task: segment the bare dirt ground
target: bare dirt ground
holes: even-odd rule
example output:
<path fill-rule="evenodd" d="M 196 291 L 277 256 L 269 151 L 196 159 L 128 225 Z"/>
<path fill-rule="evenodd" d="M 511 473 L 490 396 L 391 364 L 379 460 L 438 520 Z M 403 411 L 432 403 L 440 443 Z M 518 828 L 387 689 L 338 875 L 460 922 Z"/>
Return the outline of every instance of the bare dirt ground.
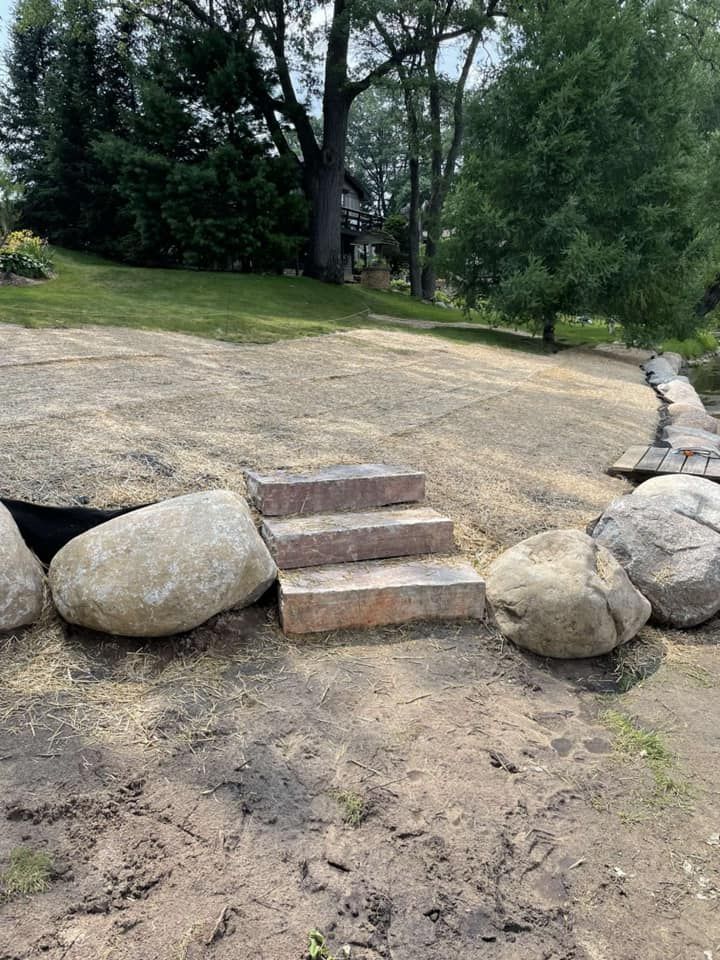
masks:
<path fill-rule="evenodd" d="M 686 633 L 648 630 L 619 656 L 568 665 L 542 661 L 504 645 L 489 626 L 470 623 L 414 626 L 290 643 L 279 634 L 271 597 L 261 606 L 221 617 L 188 635 L 163 642 L 125 642 L 73 631 L 53 619 L 0 643 L 0 873 L 18 846 L 47 853 L 55 866 L 48 892 L 0 902 L 0 960 L 47 957 L 53 960 L 299 960 L 307 955 L 307 931 L 319 927 L 337 956 L 347 944 L 354 960 L 444 960 L 448 957 L 538 960 L 718 960 L 720 950 L 719 624 Z M 136 503 L 221 484 L 243 492 L 242 469 L 385 459 L 426 469 L 430 504 L 456 518 L 458 547 L 482 569 L 503 546 L 550 526 L 583 526 L 628 485 L 602 471 L 627 446 L 653 436 L 656 404 L 633 366 L 579 351 L 543 356 L 444 341 L 403 331 L 362 330 L 314 339 L 242 348 L 180 336 L 104 329 L 37 330 L 0 326 L 0 493 L 46 502 Z M 674 761 L 660 772 L 646 749 L 623 755 L 605 717 L 609 709 L 659 733 Z"/>

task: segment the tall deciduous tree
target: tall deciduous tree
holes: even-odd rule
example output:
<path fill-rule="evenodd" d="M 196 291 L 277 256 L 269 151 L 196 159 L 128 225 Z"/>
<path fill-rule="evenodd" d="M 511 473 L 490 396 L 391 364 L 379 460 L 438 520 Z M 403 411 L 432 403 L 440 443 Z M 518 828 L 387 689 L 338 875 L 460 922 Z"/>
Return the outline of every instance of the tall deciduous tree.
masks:
<path fill-rule="evenodd" d="M 412 38 L 390 55 L 373 41 L 377 18 L 382 18 L 397 5 L 380 0 L 334 0 L 327 4 L 309 0 L 249 0 L 241 5 L 221 5 L 212 0 L 179 0 L 180 4 L 205 28 L 221 29 L 257 47 L 261 58 L 257 66 L 254 93 L 257 110 L 264 118 L 277 150 L 283 155 L 295 155 L 285 128 L 292 127 L 299 150 L 303 187 L 310 204 L 310 217 L 306 274 L 328 282 L 342 282 L 344 273 L 341 255 L 340 200 L 344 173 L 349 113 L 354 100 L 377 81 L 389 75 L 398 64 L 419 51 L 418 41 Z M 313 103 L 321 103 L 321 133 L 317 135 L 312 121 Z M 453 28 L 437 37 L 439 44 L 463 32 Z M 362 47 L 362 58 L 352 56 Z"/>
<path fill-rule="evenodd" d="M 443 3 L 425 3 L 406 9 L 401 3 L 383 19 L 376 17 L 374 22 L 388 52 L 395 57 L 400 49 L 413 47 L 418 51 L 410 63 L 398 62 L 397 73 L 404 93 L 411 194 L 409 221 L 410 266 L 411 293 L 429 299 L 434 299 L 437 282 L 437 257 L 441 237 L 443 210 L 460 156 L 464 130 L 464 108 L 466 88 L 481 40 L 498 14 L 498 0 L 488 0 L 484 3 L 447 0 Z M 456 68 L 453 72 L 443 67 L 445 37 L 451 34 L 463 38 L 463 46 L 450 57 Z M 424 254 L 421 259 L 420 198 L 421 168 L 427 166 L 428 195 L 424 204 L 422 231 L 425 236 Z"/>
<path fill-rule="evenodd" d="M 687 58 L 678 38 L 676 15 L 665 0 L 559 0 L 527 12 L 507 42 L 506 62 L 493 86 L 473 107 L 461 179 L 452 201 L 448 260 L 470 305 L 484 295 L 512 319 L 541 325 L 545 339 L 551 342 L 558 313 L 596 311 L 621 318 L 627 338 L 645 342 L 689 323 L 687 280 L 708 250 L 692 219 L 691 159 L 694 148 Z"/>

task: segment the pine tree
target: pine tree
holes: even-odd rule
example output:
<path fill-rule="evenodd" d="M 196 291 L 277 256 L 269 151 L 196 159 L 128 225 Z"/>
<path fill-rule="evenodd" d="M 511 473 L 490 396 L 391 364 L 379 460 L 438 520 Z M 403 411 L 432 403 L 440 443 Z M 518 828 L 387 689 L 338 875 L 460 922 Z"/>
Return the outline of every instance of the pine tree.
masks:
<path fill-rule="evenodd" d="M 56 52 L 57 9 L 53 0 L 19 0 L 14 10 L 5 62 L 7 81 L 0 91 L 0 146 L 15 181 L 26 183 L 33 180 L 43 156 L 43 145 L 47 136 L 46 79 Z"/>
<path fill-rule="evenodd" d="M 540 326 L 551 341 L 558 313 L 596 312 L 621 319 L 627 339 L 648 342 L 692 324 L 687 282 L 705 251 L 692 219 L 691 155 L 694 148 L 686 55 L 678 43 L 672 12 L 665 1 L 559 0 L 527 12 L 507 43 L 507 59 L 491 89 L 472 108 L 463 174 L 453 199 L 450 220 L 453 235 L 447 246 L 448 261 L 470 305 L 485 296 L 508 317 Z"/>
<path fill-rule="evenodd" d="M 222 31 L 183 31 L 154 38 L 147 64 L 139 66 L 135 79 L 137 108 L 125 116 L 127 131 L 102 138 L 95 150 L 114 186 L 116 214 L 113 232 L 105 238 L 106 251 L 133 262 L 172 263 L 212 269 L 271 270 L 296 257 L 306 228 L 306 204 L 301 195 L 298 169 L 291 158 L 271 156 L 267 142 L 259 135 L 247 97 L 250 53 Z"/>
<path fill-rule="evenodd" d="M 46 77 L 45 88 L 47 135 L 35 181 L 27 197 L 25 216 L 28 223 L 61 245 L 78 248 L 91 246 L 103 228 L 108 204 L 108 186 L 92 148 L 93 141 L 109 126 L 109 107 L 102 69 L 104 53 L 101 35 L 101 10 L 98 0 L 64 0 L 57 31 L 57 54 Z"/>

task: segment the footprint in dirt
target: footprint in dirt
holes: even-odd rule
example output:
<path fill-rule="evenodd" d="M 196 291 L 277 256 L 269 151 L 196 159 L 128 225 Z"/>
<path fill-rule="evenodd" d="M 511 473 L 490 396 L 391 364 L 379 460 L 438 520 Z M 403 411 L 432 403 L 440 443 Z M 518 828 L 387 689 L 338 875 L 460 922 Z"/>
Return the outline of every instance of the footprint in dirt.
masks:
<path fill-rule="evenodd" d="M 612 745 L 608 739 L 597 736 L 591 738 L 583 739 L 577 749 L 583 748 L 587 752 L 593 754 L 607 754 L 612 752 Z M 562 736 L 551 740 L 550 745 L 559 756 L 564 757 L 568 756 L 576 745 L 575 741 L 568 737 Z"/>
<path fill-rule="evenodd" d="M 379 958 L 388 958 L 387 934 L 392 918 L 392 901 L 380 892 L 357 889 L 341 900 L 338 910 L 337 933 L 351 947 L 366 948 Z"/>

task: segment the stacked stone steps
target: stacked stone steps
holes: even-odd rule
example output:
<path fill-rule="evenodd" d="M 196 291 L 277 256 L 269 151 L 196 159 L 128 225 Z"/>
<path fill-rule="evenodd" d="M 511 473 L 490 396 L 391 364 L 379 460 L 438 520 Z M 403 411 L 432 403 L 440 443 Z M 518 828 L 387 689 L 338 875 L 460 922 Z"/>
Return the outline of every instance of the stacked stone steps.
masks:
<path fill-rule="evenodd" d="M 265 518 L 262 523 L 261 533 L 278 567 L 282 570 L 376 559 L 451 552 L 454 546 L 452 521 L 430 508 L 422 507 L 403 509 L 382 509 L 364 512 L 318 514 L 281 519 Z"/>
<path fill-rule="evenodd" d="M 401 623 L 422 619 L 462 619 L 483 617 L 485 598 L 484 583 L 472 566 L 455 558 L 426 556 L 448 554 L 454 546 L 452 521 L 428 507 L 410 506 L 425 498 L 425 477 L 422 472 L 384 464 L 330 466 L 314 473 L 279 470 L 268 473 L 249 472 L 246 476 L 249 496 L 263 517 L 261 532 L 279 568 L 279 600 L 281 624 L 285 633 L 300 634 Z"/>
<path fill-rule="evenodd" d="M 384 464 L 335 465 L 313 472 L 278 470 L 263 474 L 252 471 L 246 473 L 248 495 L 260 513 L 266 516 L 302 515 L 343 510 L 358 510 L 394 504 L 422 501 L 425 495 L 425 475 L 421 472 Z"/>
<path fill-rule="evenodd" d="M 289 634 L 298 634 L 404 623 L 415 620 L 434 620 L 480 618 L 484 611 L 484 583 L 470 564 L 449 560 L 407 560 L 389 562 L 375 561 L 307 568 L 284 572 L 280 577 L 280 607 L 283 630 Z"/>

